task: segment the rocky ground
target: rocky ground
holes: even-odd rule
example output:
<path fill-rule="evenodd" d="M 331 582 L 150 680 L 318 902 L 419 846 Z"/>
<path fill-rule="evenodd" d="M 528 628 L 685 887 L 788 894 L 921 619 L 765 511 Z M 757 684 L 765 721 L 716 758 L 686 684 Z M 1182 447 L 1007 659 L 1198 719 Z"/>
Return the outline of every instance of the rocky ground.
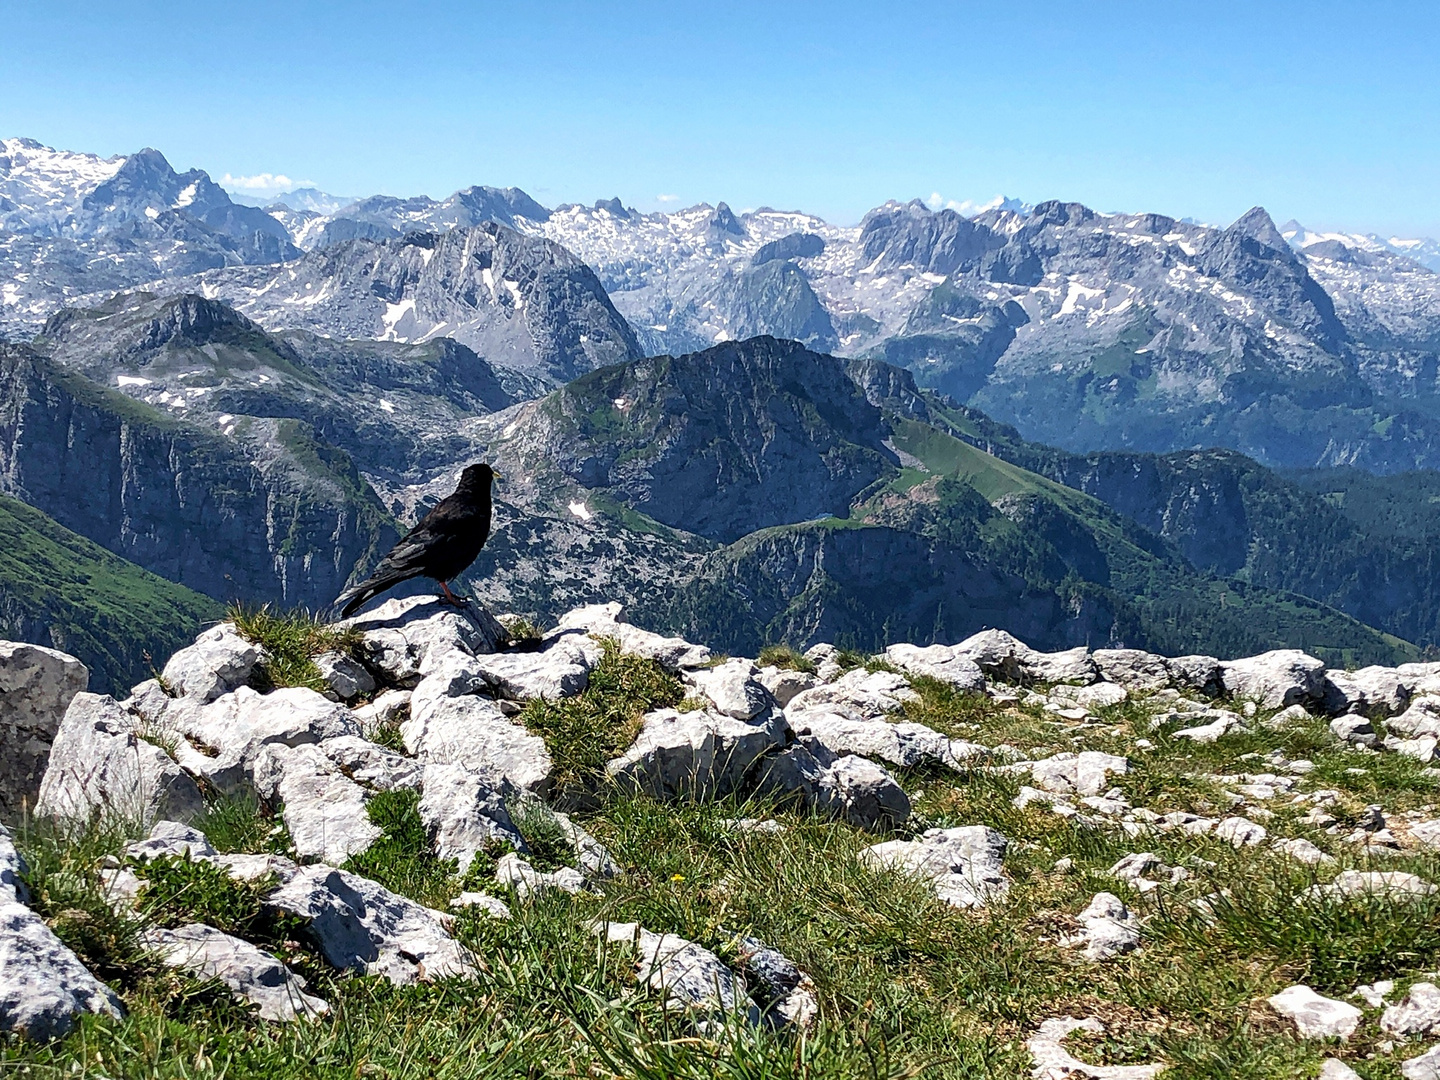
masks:
<path fill-rule="evenodd" d="M 1440 663 L 1340 672 L 1294 650 L 1231 661 L 1114 650 L 1039 653 L 999 630 L 950 646 L 895 645 L 872 657 L 824 646 L 734 659 L 624 623 L 618 604 L 577 608 L 544 633 L 506 617 L 411 596 L 334 627 L 252 610 L 209 630 L 124 701 L 87 693 L 76 661 L 33 645 L 0 649 L 4 803 L 14 824 L 0 846 L 0 1062 L 17 1076 L 1091 1076 L 1440 1078 L 1440 768 Z"/>

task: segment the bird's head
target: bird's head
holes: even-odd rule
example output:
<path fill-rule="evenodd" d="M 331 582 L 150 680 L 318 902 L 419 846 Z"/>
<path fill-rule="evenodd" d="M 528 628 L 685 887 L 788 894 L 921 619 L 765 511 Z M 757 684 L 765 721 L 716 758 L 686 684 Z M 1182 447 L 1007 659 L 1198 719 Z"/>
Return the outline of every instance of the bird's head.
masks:
<path fill-rule="evenodd" d="M 500 475 L 496 473 L 488 463 L 479 463 L 467 467 L 463 470 L 458 488 L 473 491 L 489 491 L 494 480 L 500 479 Z"/>

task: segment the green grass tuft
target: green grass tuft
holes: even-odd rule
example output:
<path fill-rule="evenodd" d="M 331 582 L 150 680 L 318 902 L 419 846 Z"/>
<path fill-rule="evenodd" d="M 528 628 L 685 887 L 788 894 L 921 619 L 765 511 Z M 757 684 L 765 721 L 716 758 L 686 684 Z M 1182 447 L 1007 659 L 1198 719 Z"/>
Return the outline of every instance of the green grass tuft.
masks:
<path fill-rule="evenodd" d="M 543 738 L 554 765 L 555 786 L 562 792 L 576 794 L 594 790 L 603 776 L 605 764 L 630 746 L 638 733 L 645 711 L 678 705 L 686 698 L 682 684 L 655 661 L 622 653 L 617 641 L 603 640 L 603 658 L 590 673 L 588 687 L 578 696 L 562 700 L 532 699 L 518 717 L 525 727 Z"/>
<path fill-rule="evenodd" d="M 362 634 L 353 628 L 340 629 L 321 622 L 308 611 L 298 608 L 283 612 L 274 611 L 268 604 L 257 607 L 236 604 L 229 609 L 227 616 L 242 637 L 264 648 L 267 656 L 252 677 L 252 684 L 262 692 L 285 687 L 305 687 L 322 693 L 328 688 L 313 659 L 327 651 L 354 655 Z"/>
<path fill-rule="evenodd" d="M 343 869 L 376 881 L 387 888 L 433 908 L 444 910 L 460 890 L 456 860 L 440 858 L 435 854 L 428 830 L 419 813 L 420 794 L 410 789 L 376 793 L 365 807 L 371 820 L 384 834 L 367 850 L 348 859 Z"/>
<path fill-rule="evenodd" d="M 772 666 L 785 670 L 792 670 L 814 675 L 817 666 L 797 650 L 786 644 L 766 645 L 760 652 L 758 658 L 760 666 Z"/>

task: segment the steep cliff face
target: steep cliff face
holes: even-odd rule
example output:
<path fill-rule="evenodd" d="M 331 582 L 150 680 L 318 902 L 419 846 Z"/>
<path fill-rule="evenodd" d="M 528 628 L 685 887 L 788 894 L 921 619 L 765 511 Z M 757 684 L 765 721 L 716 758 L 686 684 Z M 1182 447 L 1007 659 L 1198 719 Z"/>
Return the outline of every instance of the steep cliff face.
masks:
<path fill-rule="evenodd" d="M 161 576 L 217 598 L 319 605 L 332 599 L 358 562 L 369 560 L 397 535 L 381 507 L 345 456 L 319 443 L 305 426 L 293 420 L 253 420 L 226 436 L 186 423 L 59 368 L 30 348 L 0 347 L 0 490 L 44 511 L 67 528 Z"/>

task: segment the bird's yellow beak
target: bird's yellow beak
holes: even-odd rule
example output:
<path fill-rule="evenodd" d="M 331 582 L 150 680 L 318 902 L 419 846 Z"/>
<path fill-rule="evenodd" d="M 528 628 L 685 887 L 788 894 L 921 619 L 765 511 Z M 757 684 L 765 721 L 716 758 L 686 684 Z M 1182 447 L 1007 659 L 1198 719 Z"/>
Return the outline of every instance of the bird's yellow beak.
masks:
<path fill-rule="evenodd" d="M 494 481 L 500 481 L 504 479 L 503 475 L 499 473 L 492 470 L 492 477 Z"/>

